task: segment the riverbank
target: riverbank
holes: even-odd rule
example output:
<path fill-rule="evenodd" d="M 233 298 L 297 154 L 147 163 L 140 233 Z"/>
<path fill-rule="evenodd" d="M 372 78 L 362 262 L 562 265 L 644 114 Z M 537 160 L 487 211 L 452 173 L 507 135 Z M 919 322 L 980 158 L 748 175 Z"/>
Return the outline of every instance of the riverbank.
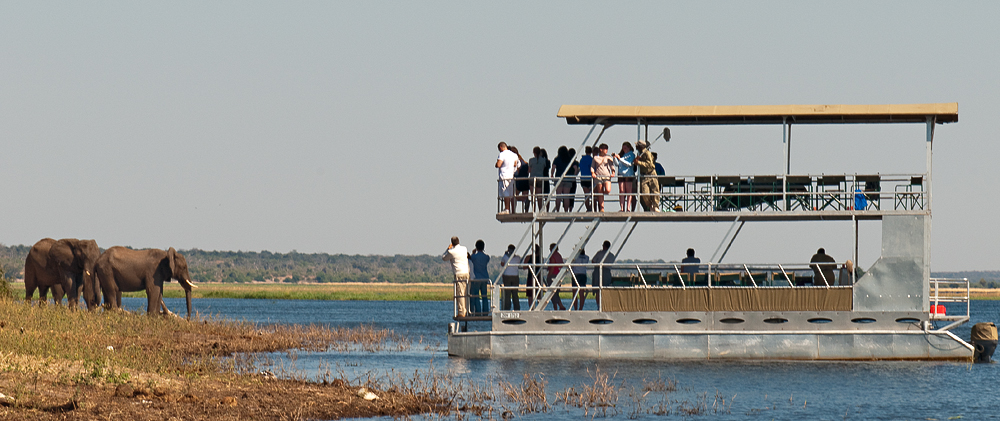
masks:
<path fill-rule="evenodd" d="M 358 394 L 360 387 L 330 373 L 313 382 L 274 366 L 260 354 L 279 351 L 334 349 L 368 351 L 407 350 L 410 342 L 389 330 L 288 325 L 260 327 L 250 323 L 215 320 L 188 321 L 177 317 L 152 317 L 125 312 L 72 311 L 57 305 L 29 305 L 20 300 L 0 302 L 0 419 L 330 419 L 379 416 L 403 417 L 423 413 L 447 413 L 450 409 L 443 400 L 395 390 L 372 390 Z"/>

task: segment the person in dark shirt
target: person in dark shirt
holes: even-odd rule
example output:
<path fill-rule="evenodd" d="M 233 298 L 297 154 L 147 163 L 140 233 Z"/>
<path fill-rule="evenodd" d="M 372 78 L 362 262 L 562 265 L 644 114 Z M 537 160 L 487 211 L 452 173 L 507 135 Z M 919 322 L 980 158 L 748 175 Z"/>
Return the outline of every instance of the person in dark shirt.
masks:
<path fill-rule="evenodd" d="M 827 255 L 824 248 L 819 248 L 816 253 L 811 258 L 810 263 L 831 263 L 829 264 L 815 264 L 809 266 L 813 269 L 814 275 L 813 285 L 820 286 L 834 285 L 835 281 L 836 260 L 832 256 Z"/>
<path fill-rule="evenodd" d="M 687 264 L 682 267 L 681 272 L 683 273 L 694 274 L 699 272 L 699 265 L 694 265 L 697 263 L 701 263 L 701 260 L 695 256 L 695 250 L 692 248 L 688 248 L 686 254 L 688 256 L 682 259 L 682 263 Z"/>
<path fill-rule="evenodd" d="M 490 309 L 490 304 L 487 292 L 490 279 L 487 268 L 490 257 L 484 250 L 485 245 L 483 240 L 479 239 L 475 244 L 476 248 L 470 256 L 469 260 L 472 266 L 472 279 L 470 282 L 470 300 L 472 312 L 480 315 L 489 313 Z"/>

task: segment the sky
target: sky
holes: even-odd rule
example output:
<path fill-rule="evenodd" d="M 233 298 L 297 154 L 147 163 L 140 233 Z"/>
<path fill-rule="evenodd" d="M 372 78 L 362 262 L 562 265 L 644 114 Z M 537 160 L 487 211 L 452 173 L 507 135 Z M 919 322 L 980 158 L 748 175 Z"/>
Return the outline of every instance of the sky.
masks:
<path fill-rule="evenodd" d="M 998 2 L 548 2 L 114 2 L 0 2 L 0 175 L 4 188 L 0 244 L 31 244 L 43 237 L 95 238 L 99 245 L 189 249 L 362 254 L 439 254 L 454 234 L 470 244 L 481 237 L 493 255 L 520 238 L 527 225 L 498 223 L 495 218 L 496 143 L 503 140 L 522 149 L 580 145 L 590 127 L 569 125 L 555 115 L 561 104 L 630 105 L 723 105 L 959 103 L 959 123 L 937 126 L 934 147 L 932 270 L 992 270 L 1000 227 L 994 220 L 1000 195 L 986 194 L 1000 150 L 992 123 L 1000 112 L 996 69 L 1000 68 Z M 796 126 L 792 144 L 792 173 L 924 172 L 924 126 L 829 126 Z M 672 127 L 673 140 L 653 145 L 669 174 L 781 174 L 781 126 Z M 842 261 L 852 252 L 853 230 L 849 223 L 748 223 L 726 258 L 726 262 L 805 262 L 818 246 Z M 621 254 L 623 258 L 678 260 L 689 246 L 707 259 L 720 244 L 729 223 L 642 224 Z M 879 222 L 861 223 L 862 268 L 878 257 Z M 612 127 L 604 137 L 611 144 L 636 140 L 635 128 Z M 613 238 L 620 226 L 604 224 L 595 239 Z"/>

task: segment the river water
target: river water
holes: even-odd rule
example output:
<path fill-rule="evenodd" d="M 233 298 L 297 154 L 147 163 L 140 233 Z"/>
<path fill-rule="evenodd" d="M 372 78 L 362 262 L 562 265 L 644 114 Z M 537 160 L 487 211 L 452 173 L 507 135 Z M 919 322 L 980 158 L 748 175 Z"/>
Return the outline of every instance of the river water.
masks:
<path fill-rule="evenodd" d="M 273 355 L 284 367 L 315 376 L 327 370 L 360 379 L 394 373 L 435 372 L 485 385 L 495 384 L 498 378 L 519 385 L 526 373 L 546 382 L 545 392 L 550 403 L 557 401 L 557 394 L 571 387 L 578 391 L 606 375 L 615 386 L 618 396 L 615 406 L 596 413 L 597 418 L 622 419 L 692 418 L 684 412 L 701 407 L 701 417 L 725 420 L 751 419 L 772 420 L 826 419 L 905 420 L 988 419 L 1000 418 L 1000 364 L 978 364 L 939 362 L 806 362 L 656 361 L 576 359 L 507 359 L 469 360 L 447 356 L 446 334 L 452 308 L 450 302 L 350 301 L 203 299 L 193 301 L 197 312 L 260 323 L 303 324 L 313 323 L 341 326 L 368 325 L 392 330 L 410 339 L 410 349 L 400 352 L 322 352 Z M 953 331 L 968 341 L 972 323 L 987 321 L 1000 322 L 1000 301 L 972 301 L 970 322 Z M 567 420 L 596 416 L 593 407 L 585 410 L 557 403 L 543 413 L 514 414 L 514 418 L 534 420 Z M 676 390 L 645 393 L 644 386 L 657 379 L 676 384 Z M 124 307 L 144 310 L 145 298 L 123 298 Z M 168 308 L 183 310 L 183 299 L 165 299 Z M 965 311 L 949 305 L 949 315 Z"/>

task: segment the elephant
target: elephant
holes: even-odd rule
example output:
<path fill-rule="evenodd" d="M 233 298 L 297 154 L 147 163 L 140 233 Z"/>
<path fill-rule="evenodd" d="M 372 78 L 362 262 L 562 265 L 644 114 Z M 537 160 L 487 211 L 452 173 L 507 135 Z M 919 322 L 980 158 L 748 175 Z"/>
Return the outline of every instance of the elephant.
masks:
<path fill-rule="evenodd" d="M 53 288 L 53 297 L 56 304 L 61 303 L 64 292 L 67 296 L 70 308 L 78 306 L 81 286 L 83 290 L 84 300 L 89 310 L 95 308 L 99 303 L 97 292 L 97 286 L 94 276 L 94 267 L 101 253 L 95 240 L 82 240 L 70 238 L 58 240 L 44 238 L 32 246 L 26 259 L 24 272 L 26 300 L 30 302 L 36 288 L 39 289 L 40 301 L 46 301 L 49 288 Z"/>
<path fill-rule="evenodd" d="M 105 305 L 111 308 L 121 308 L 121 293 L 145 290 L 147 295 L 147 313 L 151 314 L 163 307 L 162 313 L 171 314 L 162 301 L 163 283 L 176 278 L 185 290 L 187 307 L 187 318 L 190 319 L 192 311 L 191 292 L 195 286 L 191 282 L 185 257 L 172 247 L 165 251 L 160 249 L 135 250 L 118 246 L 108 249 L 98 257 L 95 267 L 95 272 L 103 294 Z"/>

